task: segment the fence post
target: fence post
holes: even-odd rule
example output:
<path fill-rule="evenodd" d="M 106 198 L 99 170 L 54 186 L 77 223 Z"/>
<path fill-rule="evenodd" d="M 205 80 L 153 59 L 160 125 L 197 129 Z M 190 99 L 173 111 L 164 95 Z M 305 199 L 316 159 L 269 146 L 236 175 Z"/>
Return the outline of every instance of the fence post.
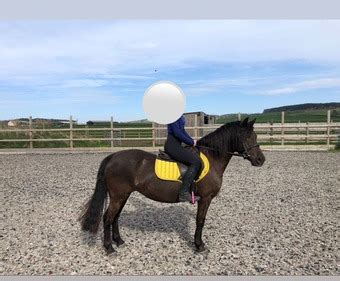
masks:
<path fill-rule="evenodd" d="M 198 127 L 197 129 L 198 125 L 197 115 L 195 113 L 195 119 L 194 120 L 195 124 L 194 125 L 195 129 L 194 130 L 194 135 L 196 141 L 198 137 Z"/>
<path fill-rule="evenodd" d="M 29 133 L 30 145 L 30 149 L 33 149 L 33 144 L 32 137 L 33 139 L 32 124 L 32 116 L 30 116 L 29 119 Z"/>
<path fill-rule="evenodd" d="M 306 130 L 306 144 L 310 143 L 309 142 L 309 123 L 307 120 L 306 125 L 307 125 Z"/>
<path fill-rule="evenodd" d="M 155 125 L 153 121 L 152 124 L 152 145 L 154 149 L 155 145 L 155 134 L 156 136 L 155 131 Z"/>
<path fill-rule="evenodd" d="M 327 147 L 329 150 L 330 146 L 330 115 L 331 111 L 329 109 L 327 112 Z"/>
<path fill-rule="evenodd" d="M 85 137 L 88 138 L 89 138 L 89 129 L 88 131 L 89 127 L 88 125 L 85 125 L 85 127 L 87 130 L 85 132 Z"/>
<path fill-rule="evenodd" d="M 113 118 L 111 115 L 111 120 L 110 124 L 111 130 L 111 148 L 113 148 L 113 134 L 114 136 L 113 131 Z"/>
<path fill-rule="evenodd" d="M 272 146 L 273 142 L 273 121 L 271 121 L 270 124 L 270 143 Z"/>
<path fill-rule="evenodd" d="M 72 114 L 70 117 L 70 148 L 73 149 L 73 127 Z"/>
<path fill-rule="evenodd" d="M 283 147 L 284 143 L 284 125 L 285 113 L 283 110 L 281 113 L 281 144 Z"/>

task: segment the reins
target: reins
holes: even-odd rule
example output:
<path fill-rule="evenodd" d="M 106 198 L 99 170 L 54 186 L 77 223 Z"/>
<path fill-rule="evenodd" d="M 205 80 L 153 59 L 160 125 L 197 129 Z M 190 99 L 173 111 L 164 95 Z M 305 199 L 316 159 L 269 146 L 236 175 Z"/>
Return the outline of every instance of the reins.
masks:
<path fill-rule="evenodd" d="M 250 158 L 249 151 L 254 148 L 257 147 L 259 147 L 259 144 L 256 144 L 247 148 L 246 148 L 244 144 L 243 143 L 244 151 L 242 153 L 226 152 L 225 152 L 226 154 L 235 156 L 242 157 L 245 159 L 249 159 Z M 209 147 L 200 145 L 196 145 L 196 147 L 206 148 L 206 149 L 215 151 L 219 152 L 220 151 L 214 148 Z"/>

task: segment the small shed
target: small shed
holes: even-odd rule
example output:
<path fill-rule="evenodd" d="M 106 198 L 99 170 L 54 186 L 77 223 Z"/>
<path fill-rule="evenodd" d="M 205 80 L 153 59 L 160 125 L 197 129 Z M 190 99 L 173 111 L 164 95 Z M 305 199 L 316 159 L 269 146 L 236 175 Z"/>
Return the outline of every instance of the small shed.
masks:
<path fill-rule="evenodd" d="M 108 126 L 109 128 L 110 124 L 110 121 L 104 120 L 90 120 L 85 123 L 89 126 Z"/>
<path fill-rule="evenodd" d="M 210 115 L 200 111 L 196 112 L 191 112 L 185 113 L 183 114 L 185 118 L 186 122 L 185 127 L 202 127 L 211 125 L 216 123 L 216 115 Z M 164 145 L 166 137 L 167 137 L 167 126 L 162 124 L 154 123 L 155 131 L 155 135 L 156 139 L 155 144 L 158 145 Z M 194 128 L 190 129 L 186 129 L 186 130 L 191 137 L 195 138 L 199 138 L 203 136 L 204 134 L 204 129 L 199 129 L 195 130 Z"/>

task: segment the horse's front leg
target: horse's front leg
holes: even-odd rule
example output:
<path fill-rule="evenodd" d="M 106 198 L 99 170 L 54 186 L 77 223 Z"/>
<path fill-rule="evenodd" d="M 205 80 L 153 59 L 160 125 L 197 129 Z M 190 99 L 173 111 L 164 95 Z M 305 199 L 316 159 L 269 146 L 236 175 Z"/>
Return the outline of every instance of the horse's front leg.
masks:
<path fill-rule="evenodd" d="M 201 252 L 205 250 L 204 244 L 202 240 L 202 232 L 204 225 L 207 212 L 211 202 L 211 197 L 209 196 L 210 197 L 201 198 L 198 202 L 198 207 L 196 221 L 196 229 L 194 239 L 195 237 L 195 245 L 198 252 Z"/>

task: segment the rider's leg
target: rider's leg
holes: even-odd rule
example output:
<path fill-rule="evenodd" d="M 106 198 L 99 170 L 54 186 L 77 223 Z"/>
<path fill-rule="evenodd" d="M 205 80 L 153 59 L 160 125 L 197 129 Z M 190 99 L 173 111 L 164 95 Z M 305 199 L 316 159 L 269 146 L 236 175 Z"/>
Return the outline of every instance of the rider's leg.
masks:
<path fill-rule="evenodd" d="M 199 175 L 198 174 L 201 168 L 201 161 L 198 155 L 193 153 L 181 146 L 180 142 L 174 137 L 171 134 L 167 139 L 165 146 L 165 152 L 169 154 L 174 160 L 181 162 L 188 165 L 188 168 L 184 176 L 183 176 L 181 189 L 179 197 L 179 201 L 182 202 L 187 201 L 191 201 L 190 187 L 195 179 L 197 179 Z M 194 200 L 197 201 L 200 199 L 197 195 Z"/>
<path fill-rule="evenodd" d="M 190 203 L 192 199 L 191 197 L 190 188 L 193 183 L 194 179 L 197 178 L 199 172 L 201 167 L 201 165 L 200 161 L 189 166 L 185 174 L 182 179 L 182 183 L 180 192 L 179 197 L 179 201 L 182 202 L 189 201 Z M 200 199 L 199 196 L 195 196 L 195 201 L 197 201 Z"/>

